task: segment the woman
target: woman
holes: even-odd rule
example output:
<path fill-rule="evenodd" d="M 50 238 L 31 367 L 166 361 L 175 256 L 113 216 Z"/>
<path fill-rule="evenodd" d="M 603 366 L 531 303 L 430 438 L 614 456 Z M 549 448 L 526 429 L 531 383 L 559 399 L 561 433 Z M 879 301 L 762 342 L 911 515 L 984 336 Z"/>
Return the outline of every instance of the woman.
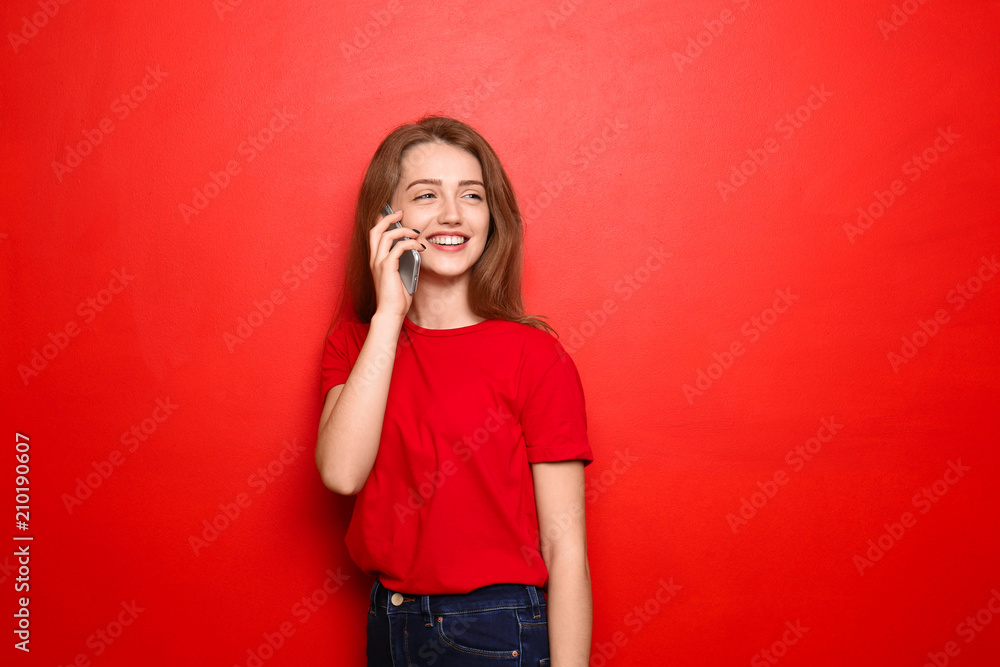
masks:
<path fill-rule="evenodd" d="M 576 367 L 547 324 L 524 313 L 521 289 L 522 221 L 509 179 L 490 145 L 470 126 L 447 117 L 429 117 L 396 128 L 379 146 L 369 166 L 359 194 L 342 298 L 325 346 L 322 377 L 323 406 L 315 457 L 325 486 L 341 495 L 358 495 L 345 541 L 354 562 L 376 579 L 371 590 L 367 629 L 368 665 L 515 666 L 586 667 L 591 643 L 592 605 L 584 519 L 584 467 L 594 460 L 586 432 L 584 395 Z M 422 262 L 416 291 L 409 295 L 397 270 L 401 254 L 418 250 Z M 358 321 L 345 317 L 349 300 Z M 395 213 L 380 217 L 387 202 Z"/>

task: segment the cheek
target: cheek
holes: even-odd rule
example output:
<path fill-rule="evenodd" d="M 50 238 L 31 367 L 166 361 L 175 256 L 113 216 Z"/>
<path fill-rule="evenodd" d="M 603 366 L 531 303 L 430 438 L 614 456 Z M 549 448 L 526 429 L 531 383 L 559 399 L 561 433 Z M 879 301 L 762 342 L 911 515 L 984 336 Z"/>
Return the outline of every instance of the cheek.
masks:
<path fill-rule="evenodd" d="M 487 239 L 485 235 L 481 238 L 476 252 L 478 256 L 484 255 L 487 248 L 489 244 Z"/>

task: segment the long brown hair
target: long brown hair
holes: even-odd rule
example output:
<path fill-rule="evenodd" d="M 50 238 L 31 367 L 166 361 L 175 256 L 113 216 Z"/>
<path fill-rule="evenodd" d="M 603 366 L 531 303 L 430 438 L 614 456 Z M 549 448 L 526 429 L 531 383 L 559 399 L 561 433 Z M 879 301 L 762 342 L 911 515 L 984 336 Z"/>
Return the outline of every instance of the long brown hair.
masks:
<path fill-rule="evenodd" d="M 359 322 L 369 323 L 377 308 L 374 280 L 370 268 L 369 232 L 378 222 L 383 207 L 394 192 L 401 176 L 401 162 L 404 151 L 417 144 L 435 142 L 445 143 L 466 150 L 478 159 L 482 169 L 490 222 L 485 250 L 471 270 L 469 289 L 470 308 L 477 316 L 487 319 L 500 319 L 522 323 L 558 335 L 550 325 L 537 316 L 525 315 L 522 292 L 523 222 L 512 186 L 494 150 L 478 132 L 464 122 L 445 116 L 425 116 L 416 122 L 399 126 L 382 141 L 369 164 L 357 201 L 353 232 L 346 261 L 346 277 L 328 334 L 346 317 L 350 303 Z"/>

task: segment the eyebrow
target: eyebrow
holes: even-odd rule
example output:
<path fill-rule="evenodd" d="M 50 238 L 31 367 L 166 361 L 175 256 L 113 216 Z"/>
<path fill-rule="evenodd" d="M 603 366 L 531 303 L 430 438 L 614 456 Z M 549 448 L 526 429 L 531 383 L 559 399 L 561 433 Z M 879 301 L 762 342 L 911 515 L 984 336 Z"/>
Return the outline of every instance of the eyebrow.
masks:
<path fill-rule="evenodd" d="M 439 179 L 417 179 L 409 184 L 406 189 L 407 190 L 418 184 L 427 184 L 441 186 L 443 182 Z M 458 183 L 459 188 L 470 185 L 479 185 L 485 188 L 484 184 L 477 180 L 463 180 Z"/>

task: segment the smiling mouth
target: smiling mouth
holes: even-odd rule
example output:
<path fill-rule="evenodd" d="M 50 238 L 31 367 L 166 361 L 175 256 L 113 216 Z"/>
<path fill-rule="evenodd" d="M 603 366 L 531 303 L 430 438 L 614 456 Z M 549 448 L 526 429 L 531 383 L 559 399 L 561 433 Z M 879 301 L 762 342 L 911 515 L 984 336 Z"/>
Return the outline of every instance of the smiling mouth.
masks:
<path fill-rule="evenodd" d="M 464 245 L 468 240 L 467 238 L 459 236 L 450 236 L 440 235 L 428 239 L 428 242 L 435 246 L 447 248 L 454 247 L 458 247 Z"/>

